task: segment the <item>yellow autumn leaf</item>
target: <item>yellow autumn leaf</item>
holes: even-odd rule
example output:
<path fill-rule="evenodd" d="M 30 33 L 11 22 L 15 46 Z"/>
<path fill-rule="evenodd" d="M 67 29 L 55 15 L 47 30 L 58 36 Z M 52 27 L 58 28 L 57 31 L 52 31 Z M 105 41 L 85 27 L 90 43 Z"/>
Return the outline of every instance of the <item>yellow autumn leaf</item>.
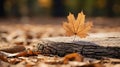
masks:
<path fill-rule="evenodd" d="M 76 35 L 82 38 L 85 38 L 88 34 L 89 29 L 90 30 L 93 25 L 92 22 L 89 22 L 85 23 L 85 14 L 84 16 L 83 12 L 79 13 L 78 12 L 78 16 L 76 20 L 74 16 L 74 15 L 70 13 L 68 17 L 67 15 L 68 22 L 64 22 L 63 25 L 64 30 L 65 29 L 67 35 L 69 36 Z"/>

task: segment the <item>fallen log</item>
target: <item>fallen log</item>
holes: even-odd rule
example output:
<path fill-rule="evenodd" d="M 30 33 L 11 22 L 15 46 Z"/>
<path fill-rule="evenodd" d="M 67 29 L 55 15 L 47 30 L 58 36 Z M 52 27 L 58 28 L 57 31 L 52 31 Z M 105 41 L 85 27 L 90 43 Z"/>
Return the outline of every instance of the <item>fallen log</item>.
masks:
<path fill-rule="evenodd" d="M 50 54 L 54 55 L 63 56 L 70 53 L 77 53 L 81 54 L 86 57 L 100 59 L 104 57 L 115 58 L 116 58 L 120 59 L 120 37 L 112 37 L 96 38 L 92 38 L 82 39 L 78 41 L 70 42 L 65 42 L 63 41 L 68 40 L 70 39 L 66 38 L 62 37 L 64 38 L 58 38 L 58 39 L 52 38 L 48 39 L 50 38 L 46 39 L 44 39 L 37 43 L 36 48 L 35 50 L 39 51 L 44 54 Z M 51 39 L 53 40 L 54 39 L 54 41 L 51 41 Z M 61 42 L 59 41 L 62 40 Z"/>

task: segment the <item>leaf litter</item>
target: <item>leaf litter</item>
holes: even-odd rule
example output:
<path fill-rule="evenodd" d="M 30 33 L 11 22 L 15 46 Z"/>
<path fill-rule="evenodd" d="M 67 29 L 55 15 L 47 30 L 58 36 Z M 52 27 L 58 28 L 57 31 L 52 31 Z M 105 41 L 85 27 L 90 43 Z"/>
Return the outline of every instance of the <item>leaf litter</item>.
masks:
<path fill-rule="evenodd" d="M 1 55 L 0 54 L 0 58 L 1 58 L 6 61 L 5 62 L 1 60 L 0 61 L 0 65 L 3 67 L 9 67 L 7 66 L 12 67 L 57 67 L 55 66 L 64 67 L 72 67 L 70 66 L 75 67 L 104 67 L 102 63 L 104 61 L 98 60 L 94 60 L 90 58 L 91 59 L 84 60 L 87 58 L 84 58 L 79 55 L 80 54 L 74 53 L 72 54 L 69 54 L 63 57 L 53 56 L 51 56 L 53 57 L 40 55 L 36 56 L 22 57 L 13 58 L 15 57 L 10 57 L 2 56 L 5 54 Z M 0 42 L 1 46 L 0 48 L 4 48 L 3 47 L 5 43 L 7 48 L 7 45 L 22 45 L 26 47 L 27 48 L 33 48 L 35 47 L 30 45 L 32 44 L 30 43 L 38 41 L 41 38 L 48 37 L 59 36 L 63 36 L 64 34 L 63 35 L 63 30 L 61 30 L 57 33 L 55 34 L 54 32 L 56 32 L 55 28 L 47 26 L 45 27 L 37 27 L 30 25 L 25 26 L 27 25 L 23 26 L 19 26 L 17 28 L 19 29 L 15 30 L 7 30 L 9 31 L 4 30 L 0 31 Z M 85 17 L 85 16 L 82 11 L 80 14 L 79 12 L 77 19 L 75 20 L 74 16 L 70 12 L 70 15 L 68 17 L 68 22 L 70 23 L 64 22 L 66 23 L 63 23 L 64 30 L 65 29 L 68 36 L 76 35 L 82 38 L 86 37 L 88 35 L 88 31 L 91 29 L 92 23 L 90 22 L 84 23 Z M 105 66 L 110 67 L 109 64 L 112 65 L 113 64 L 110 64 L 112 62 L 108 62 L 106 63 L 110 63 Z M 79 60 L 81 59 L 85 59 L 83 60 Z M 112 59 L 108 59 L 106 60 L 110 60 Z M 116 67 L 118 66 L 119 67 L 117 64 Z M 8 60 L 5 59 L 7 58 Z M 52 34 L 54 33 L 54 35 Z M 118 60 L 117 62 L 119 62 Z M 42 28 L 44 29 L 41 29 Z"/>

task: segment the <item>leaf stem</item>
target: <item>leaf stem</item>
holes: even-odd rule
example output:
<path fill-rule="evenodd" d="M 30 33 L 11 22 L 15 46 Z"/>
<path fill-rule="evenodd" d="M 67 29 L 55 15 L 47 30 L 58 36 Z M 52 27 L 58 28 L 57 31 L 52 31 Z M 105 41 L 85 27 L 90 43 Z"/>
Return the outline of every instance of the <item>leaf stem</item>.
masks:
<path fill-rule="evenodd" d="M 78 35 L 74 35 L 73 42 L 75 42 L 76 36 Z"/>

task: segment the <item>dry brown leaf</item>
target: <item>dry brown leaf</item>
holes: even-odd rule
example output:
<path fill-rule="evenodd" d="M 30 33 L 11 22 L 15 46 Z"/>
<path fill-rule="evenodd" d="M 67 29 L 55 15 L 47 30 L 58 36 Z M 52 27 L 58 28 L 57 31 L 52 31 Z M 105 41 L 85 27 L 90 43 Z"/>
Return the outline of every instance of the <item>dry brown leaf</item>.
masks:
<path fill-rule="evenodd" d="M 90 30 L 93 25 L 92 22 L 83 23 L 85 22 L 85 16 L 82 11 L 80 14 L 79 12 L 77 19 L 75 19 L 74 15 L 70 13 L 68 17 L 67 16 L 68 22 L 64 22 L 63 25 L 64 30 L 65 29 L 67 35 L 69 36 L 76 35 L 82 38 L 84 38 L 89 34 L 87 34 L 89 30 Z"/>
<path fill-rule="evenodd" d="M 81 55 L 77 53 L 73 53 L 66 55 L 64 58 L 63 63 L 66 64 L 70 61 L 74 61 L 83 62 L 84 57 Z"/>

